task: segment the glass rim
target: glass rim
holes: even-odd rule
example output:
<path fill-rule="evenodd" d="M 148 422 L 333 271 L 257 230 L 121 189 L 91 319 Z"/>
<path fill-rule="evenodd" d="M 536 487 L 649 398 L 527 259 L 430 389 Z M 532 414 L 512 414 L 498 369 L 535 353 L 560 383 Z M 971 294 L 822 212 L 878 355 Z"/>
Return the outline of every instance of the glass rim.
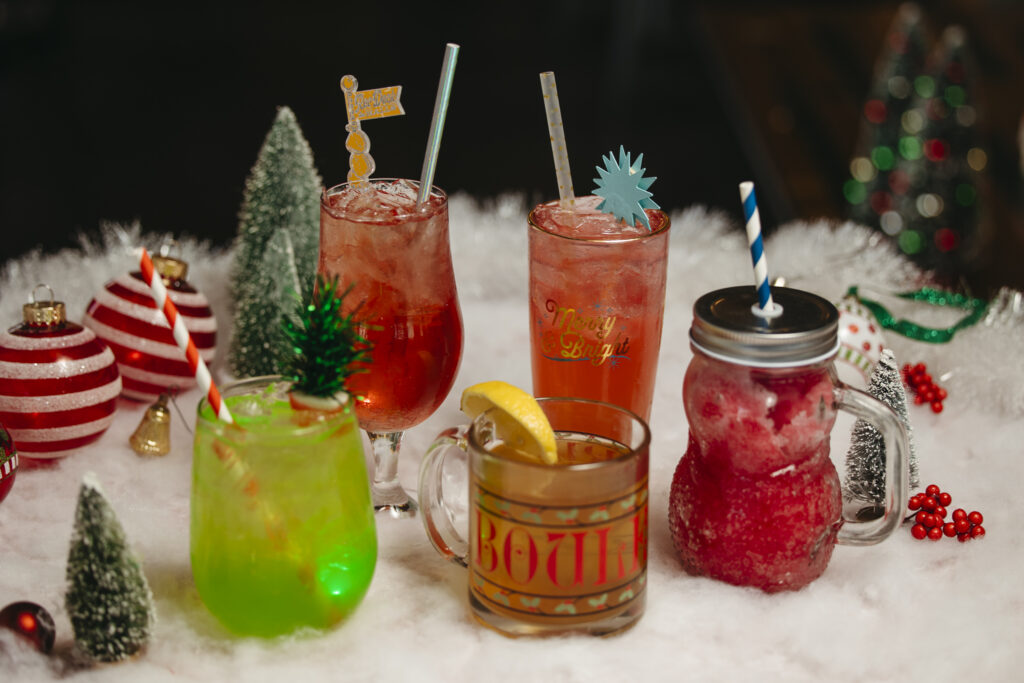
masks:
<path fill-rule="evenodd" d="M 478 438 L 477 429 L 488 414 L 497 408 L 489 409 L 472 420 L 466 434 L 467 439 L 472 449 L 485 459 L 527 469 L 569 471 L 575 472 L 597 470 L 621 464 L 649 450 L 651 439 L 650 427 L 644 419 L 632 411 L 624 407 L 598 400 L 565 396 L 537 397 L 538 404 L 561 402 L 568 402 L 578 404 L 587 404 L 611 409 L 629 418 L 641 427 L 642 437 L 636 448 L 622 443 L 629 450 L 614 458 L 586 463 L 550 464 L 520 460 L 498 456 L 485 449 Z M 617 440 L 598 434 L 589 434 L 593 436 L 617 442 Z M 555 429 L 556 434 L 564 430 Z"/>
<path fill-rule="evenodd" d="M 313 434 L 325 428 L 334 426 L 338 418 L 355 419 L 354 402 L 350 394 L 348 399 L 338 411 L 330 413 L 323 419 L 304 426 L 298 424 L 288 433 L 302 435 Z M 218 389 L 222 399 L 234 394 L 237 389 L 247 386 L 268 386 L 275 383 L 284 383 L 293 384 L 292 380 L 280 375 L 263 375 L 254 377 L 240 378 L 226 383 Z M 198 403 L 196 409 L 197 427 L 200 422 L 223 427 L 234 426 L 244 432 L 252 432 L 252 429 L 240 425 L 236 422 L 228 423 L 220 420 L 216 414 L 211 411 L 211 416 L 205 416 L 202 411 L 210 405 L 208 395 L 203 395 Z"/>
<path fill-rule="evenodd" d="M 436 185 L 431 185 L 430 198 L 436 197 L 441 200 L 434 211 L 417 210 L 413 209 L 388 217 L 387 223 L 418 217 L 432 217 L 448 206 L 448 196 L 446 192 Z M 356 181 L 347 181 L 324 188 L 320 194 L 320 206 L 333 217 L 347 220 L 351 220 L 346 212 L 340 212 L 327 204 L 326 199 L 330 195 L 339 193 L 343 189 L 354 185 Z M 421 181 L 415 179 L 387 177 L 372 177 L 360 182 L 377 183 L 391 183 L 401 180 L 407 181 L 415 185 L 418 190 Z M 365 221 L 353 220 L 352 222 L 376 224 L 376 221 Z M 429 201 L 423 206 L 430 206 Z"/>
<path fill-rule="evenodd" d="M 634 242 L 642 242 L 667 233 L 671 226 L 671 219 L 668 213 L 661 209 L 645 209 L 664 216 L 664 224 L 657 230 L 624 237 L 618 235 L 612 239 L 604 239 L 588 237 L 577 237 L 560 234 L 546 228 L 535 219 L 535 213 L 539 207 L 559 200 L 550 200 L 537 205 L 528 213 L 528 223 L 529 227 L 543 234 L 562 239 L 567 241 L 588 244 L 620 244 Z"/>

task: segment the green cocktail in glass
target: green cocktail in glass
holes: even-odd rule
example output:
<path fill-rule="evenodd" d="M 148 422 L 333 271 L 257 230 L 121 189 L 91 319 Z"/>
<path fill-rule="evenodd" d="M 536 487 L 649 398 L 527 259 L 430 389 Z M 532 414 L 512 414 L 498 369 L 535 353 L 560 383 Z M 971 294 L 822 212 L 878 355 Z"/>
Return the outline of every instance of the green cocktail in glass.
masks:
<path fill-rule="evenodd" d="M 191 558 L 194 580 L 203 602 L 228 629 L 239 635 L 276 636 L 304 627 L 327 628 L 339 622 L 354 610 L 367 592 L 375 567 L 377 551 L 375 524 L 359 429 L 350 403 L 333 412 L 292 408 L 287 391 L 290 383 L 279 378 L 263 377 L 230 384 L 221 390 L 235 424 L 219 422 L 205 399 L 199 404 L 194 449 L 191 507 Z"/>

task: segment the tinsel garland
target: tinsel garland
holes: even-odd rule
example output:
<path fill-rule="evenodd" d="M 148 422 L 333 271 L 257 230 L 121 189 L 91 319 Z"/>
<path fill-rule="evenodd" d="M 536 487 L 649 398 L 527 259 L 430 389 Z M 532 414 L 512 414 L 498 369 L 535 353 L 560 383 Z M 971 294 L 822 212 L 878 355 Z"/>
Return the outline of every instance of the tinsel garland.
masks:
<path fill-rule="evenodd" d="M 939 306 L 953 307 L 970 311 L 967 315 L 953 325 L 945 328 L 928 327 L 906 319 L 898 319 L 886 308 L 879 303 L 860 295 L 858 286 L 851 286 L 847 291 L 847 295 L 853 297 L 870 310 L 883 328 L 894 331 L 911 339 L 936 344 L 949 342 L 957 332 L 973 325 L 984 317 L 988 305 L 986 301 L 961 294 L 924 287 L 914 291 L 894 294 L 899 298 Z"/>

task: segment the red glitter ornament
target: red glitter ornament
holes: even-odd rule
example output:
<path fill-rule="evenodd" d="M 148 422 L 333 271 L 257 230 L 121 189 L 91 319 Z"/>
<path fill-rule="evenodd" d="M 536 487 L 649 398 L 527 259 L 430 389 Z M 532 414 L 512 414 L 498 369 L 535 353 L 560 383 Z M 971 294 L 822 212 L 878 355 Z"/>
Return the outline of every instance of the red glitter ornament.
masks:
<path fill-rule="evenodd" d="M 117 397 L 121 390 L 121 381 L 112 352 L 91 331 L 65 319 L 64 303 L 51 300 L 47 303 L 33 302 L 23 307 L 24 322 L 0 334 L 0 421 L 9 432 L 21 455 L 27 458 L 50 459 L 64 457 L 80 447 L 97 439 L 113 421 Z"/>
<path fill-rule="evenodd" d="M 89 303 L 83 322 L 113 350 L 123 381 L 123 395 L 129 398 L 152 402 L 172 386 L 184 391 L 196 385 L 195 377 L 162 312 L 157 306 L 141 273 L 137 271 L 122 276 L 107 283 L 102 291 Z M 181 260 L 162 255 L 153 257 L 153 263 L 204 361 L 208 364 L 212 362 L 216 351 L 216 322 L 206 297 L 185 281 L 188 265 Z"/>

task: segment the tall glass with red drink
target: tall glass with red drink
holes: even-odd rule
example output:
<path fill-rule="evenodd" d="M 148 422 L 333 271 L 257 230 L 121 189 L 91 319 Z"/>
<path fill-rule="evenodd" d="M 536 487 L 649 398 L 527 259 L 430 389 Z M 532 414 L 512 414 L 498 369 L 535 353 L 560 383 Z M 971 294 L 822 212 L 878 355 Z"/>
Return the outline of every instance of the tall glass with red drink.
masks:
<path fill-rule="evenodd" d="M 449 245 L 447 196 L 435 186 L 424 204 L 417 209 L 418 182 L 404 179 L 376 179 L 338 185 L 322 193 L 319 272 L 338 277 L 341 287 L 353 286 L 349 301 L 361 302 L 359 331 L 373 346 L 367 371 L 351 375 L 347 387 L 357 397 L 356 414 L 361 426 L 371 438 L 376 466 L 372 487 L 375 507 L 398 517 L 415 515 L 416 506 L 399 484 L 397 473 L 398 453 L 402 432 L 422 422 L 437 409 L 452 387 L 461 355 L 463 330 Z"/>
<path fill-rule="evenodd" d="M 563 396 L 587 398 L 617 404 L 649 420 L 662 330 L 670 221 L 663 211 L 646 208 L 651 230 L 640 224 L 631 225 L 597 209 L 601 196 L 576 197 L 573 209 L 563 209 L 556 200 L 538 205 L 529 215 L 529 280 L 533 391 L 536 396 Z"/>

